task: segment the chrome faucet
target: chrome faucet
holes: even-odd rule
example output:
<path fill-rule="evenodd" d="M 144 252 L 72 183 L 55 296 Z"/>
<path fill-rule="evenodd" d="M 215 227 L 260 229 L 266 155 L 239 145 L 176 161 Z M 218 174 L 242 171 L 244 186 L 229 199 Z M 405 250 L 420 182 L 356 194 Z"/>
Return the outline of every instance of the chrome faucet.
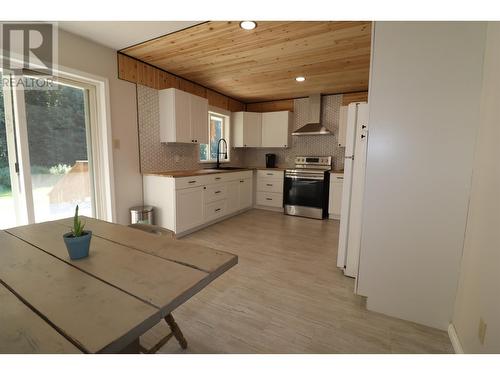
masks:
<path fill-rule="evenodd" d="M 227 159 L 228 155 L 227 148 L 228 148 L 226 140 L 224 138 L 220 138 L 217 144 L 217 157 L 216 168 L 219 169 L 220 167 L 220 155 L 222 154 L 224 155 L 224 159 Z M 225 145 L 225 151 L 221 153 L 220 151 L 220 147 L 221 141 L 223 141 Z"/>

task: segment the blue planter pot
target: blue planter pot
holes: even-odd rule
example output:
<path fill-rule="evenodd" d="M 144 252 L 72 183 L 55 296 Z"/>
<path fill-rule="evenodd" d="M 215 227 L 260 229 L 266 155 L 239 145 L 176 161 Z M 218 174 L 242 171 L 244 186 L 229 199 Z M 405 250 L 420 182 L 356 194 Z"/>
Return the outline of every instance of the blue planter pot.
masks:
<path fill-rule="evenodd" d="M 78 237 L 74 237 L 72 232 L 64 234 L 63 237 L 65 244 L 67 248 L 70 259 L 74 260 L 84 258 L 89 255 L 89 251 L 92 234 L 92 231 L 84 231 L 82 236 Z"/>

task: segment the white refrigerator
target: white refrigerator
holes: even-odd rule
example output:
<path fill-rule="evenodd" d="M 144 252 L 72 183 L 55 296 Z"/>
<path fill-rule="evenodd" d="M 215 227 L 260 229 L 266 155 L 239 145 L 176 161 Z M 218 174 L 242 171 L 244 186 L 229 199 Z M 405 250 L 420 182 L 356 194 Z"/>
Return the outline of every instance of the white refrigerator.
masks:
<path fill-rule="evenodd" d="M 358 271 L 361 237 L 362 211 L 365 176 L 366 156 L 368 129 L 368 104 L 363 102 L 350 103 L 347 112 L 347 121 L 345 155 L 344 172 L 344 180 L 340 221 L 340 227 L 338 249 L 337 266 L 343 269 L 345 276 L 357 277 Z"/>

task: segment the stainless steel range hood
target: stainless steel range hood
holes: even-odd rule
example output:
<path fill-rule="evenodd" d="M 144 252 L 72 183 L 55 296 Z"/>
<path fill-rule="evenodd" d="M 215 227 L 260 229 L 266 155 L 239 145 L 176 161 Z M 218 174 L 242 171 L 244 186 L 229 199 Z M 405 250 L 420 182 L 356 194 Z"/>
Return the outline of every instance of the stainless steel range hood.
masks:
<path fill-rule="evenodd" d="M 321 124 L 321 95 L 319 94 L 309 96 L 309 104 L 308 102 L 309 110 L 309 114 L 308 123 L 298 129 L 291 134 L 295 136 L 308 135 L 327 135 L 332 134 L 328 129 Z"/>

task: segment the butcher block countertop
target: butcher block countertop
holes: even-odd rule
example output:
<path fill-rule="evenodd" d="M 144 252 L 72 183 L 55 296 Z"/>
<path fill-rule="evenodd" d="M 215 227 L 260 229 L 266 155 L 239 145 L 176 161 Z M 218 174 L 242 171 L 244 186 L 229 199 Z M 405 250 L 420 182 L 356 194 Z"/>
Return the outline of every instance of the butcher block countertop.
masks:
<path fill-rule="evenodd" d="M 237 172 L 255 170 L 275 170 L 282 171 L 286 169 L 282 168 L 276 168 L 254 167 L 246 168 L 222 169 L 208 169 L 186 170 L 172 170 L 168 171 L 152 172 L 144 173 L 144 175 L 160 176 L 177 178 L 216 174 Z"/>
<path fill-rule="evenodd" d="M 154 172 L 144 173 L 144 175 L 149 175 L 169 177 L 177 178 L 184 177 L 188 177 L 206 175 L 215 174 L 236 172 L 252 170 L 245 168 L 238 168 L 236 169 L 208 169 L 186 170 L 172 170 L 168 171 Z"/>

